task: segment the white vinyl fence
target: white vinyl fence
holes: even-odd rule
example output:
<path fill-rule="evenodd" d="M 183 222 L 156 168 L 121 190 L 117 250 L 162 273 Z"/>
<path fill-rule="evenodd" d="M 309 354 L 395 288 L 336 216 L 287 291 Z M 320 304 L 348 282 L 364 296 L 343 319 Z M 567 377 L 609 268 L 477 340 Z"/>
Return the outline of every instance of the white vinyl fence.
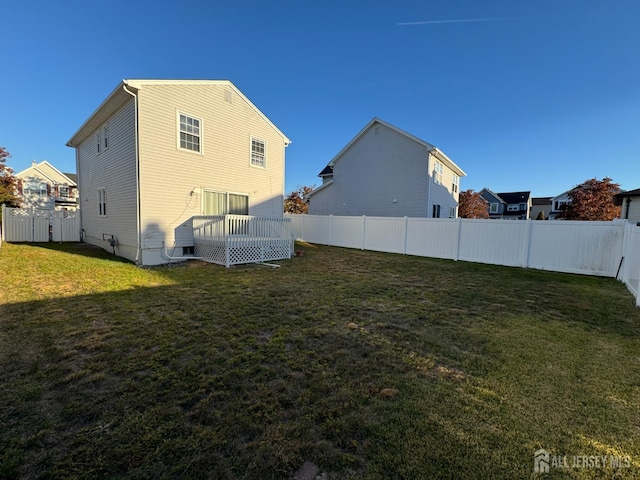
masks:
<path fill-rule="evenodd" d="M 47 242 L 51 240 L 59 242 L 68 241 L 80 241 L 80 231 L 79 212 L 32 209 L 9 208 L 2 205 L 2 232 L 3 240 L 7 242 Z"/>
<path fill-rule="evenodd" d="M 327 245 L 404 254 L 538 269 L 569 273 L 617 277 L 627 284 L 640 303 L 637 280 L 640 275 L 640 228 L 622 220 L 609 222 L 481 220 L 471 219 L 446 219 L 298 215 L 288 215 L 292 220 L 293 233 L 298 240 Z"/>

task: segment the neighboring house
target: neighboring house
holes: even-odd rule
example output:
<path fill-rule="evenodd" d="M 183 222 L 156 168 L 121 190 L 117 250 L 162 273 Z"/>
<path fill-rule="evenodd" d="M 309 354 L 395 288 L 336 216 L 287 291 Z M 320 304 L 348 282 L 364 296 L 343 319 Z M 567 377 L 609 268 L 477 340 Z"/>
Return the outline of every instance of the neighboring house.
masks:
<path fill-rule="evenodd" d="M 569 194 L 572 190 L 570 189 L 556 196 L 551 199 L 552 204 L 550 213 L 549 214 L 549 220 L 557 219 L 556 218 L 571 201 Z"/>
<path fill-rule="evenodd" d="M 84 123 L 66 144 L 76 150 L 78 182 L 81 190 L 81 217 L 84 241 L 112 250 L 110 243 L 117 244 L 117 254 L 143 265 L 167 263 L 164 246 L 176 257 L 193 253 L 193 232 L 190 219 L 195 215 L 213 215 L 236 214 L 283 218 L 285 150 L 290 141 L 260 110 L 228 80 L 123 80 Z"/>
<path fill-rule="evenodd" d="M 536 220 L 541 212 L 545 220 L 549 219 L 550 214 L 552 206 L 552 197 L 533 197 L 531 200 L 531 207 L 530 214 L 529 218 Z"/>
<path fill-rule="evenodd" d="M 625 192 L 621 192 L 614 196 L 614 200 L 616 204 L 621 206 L 621 218 L 634 222 L 640 223 L 640 188 Z"/>
<path fill-rule="evenodd" d="M 32 208 L 52 210 L 75 210 L 78 205 L 78 191 L 75 174 L 63 173 L 46 161 L 39 162 L 33 161 L 30 167 L 16 174 L 17 182 L 17 194 L 22 208 Z"/>
<path fill-rule="evenodd" d="M 488 203 L 488 208 L 490 219 L 526 220 L 530 218 L 530 214 L 532 203 L 530 192 L 509 192 L 495 193 L 487 188 L 483 188 L 479 193 Z"/>
<path fill-rule="evenodd" d="M 378 118 L 374 118 L 336 155 L 320 173 L 323 183 L 308 195 L 310 214 L 323 215 L 358 215 L 399 217 L 456 218 L 461 177 L 467 175 L 452 160 L 436 147 Z"/>

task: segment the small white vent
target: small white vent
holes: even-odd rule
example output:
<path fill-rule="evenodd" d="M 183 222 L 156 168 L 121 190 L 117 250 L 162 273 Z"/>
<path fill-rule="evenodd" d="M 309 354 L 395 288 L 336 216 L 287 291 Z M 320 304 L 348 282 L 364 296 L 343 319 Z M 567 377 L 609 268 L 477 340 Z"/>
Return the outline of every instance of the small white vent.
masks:
<path fill-rule="evenodd" d="M 226 90 L 224 91 L 225 101 L 232 103 L 232 93 L 230 90 Z"/>

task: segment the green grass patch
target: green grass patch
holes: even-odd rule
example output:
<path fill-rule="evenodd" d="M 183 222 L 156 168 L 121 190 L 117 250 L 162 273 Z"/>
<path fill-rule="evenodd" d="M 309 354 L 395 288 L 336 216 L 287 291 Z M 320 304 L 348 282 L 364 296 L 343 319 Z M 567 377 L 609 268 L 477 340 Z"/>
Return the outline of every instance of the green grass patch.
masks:
<path fill-rule="evenodd" d="M 169 478 L 290 479 L 306 461 L 316 465 L 321 479 L 532 478 L 534 451 L 542 447 L 555 455 L 614 455 L 630 460 L 629 468 L 554 468 L 546 478 L 640 478 L 640 312 L 623 284 L 608 279 L 308 245 L 304 256 L 280 262 L 279 270 L 250 264 L 229 269 L 199 262 L 144 270 L 84 244 L 3 245 L 0 256 L 0 478 Z"/>

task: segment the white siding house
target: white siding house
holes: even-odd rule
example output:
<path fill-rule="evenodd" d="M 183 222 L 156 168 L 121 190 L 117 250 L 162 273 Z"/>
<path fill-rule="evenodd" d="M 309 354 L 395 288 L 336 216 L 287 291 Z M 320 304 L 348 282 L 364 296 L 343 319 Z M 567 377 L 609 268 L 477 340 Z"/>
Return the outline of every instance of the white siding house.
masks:
<path fill-rule="evenodd" d="M 291 141 L 230 82 L 225 80 L 123 80 L 66 144 L 75 148 L 84 241 L 110 249 L 113 242 L 117 254 L 143 265 L 163 264 L 168 261 L 165 248 L 174 256 L 188 255 L 193 244 L 190 218 L 196 215 L 217 215 L 232 214 L 283 217 L 285 148 Z"/>
<path fill-rule="evenodd" d="M 466 175 L 455 163 L 436 147 L 378 118 L 374 118 L 333 158 L 320 174 L 324 183 L 308 195 L 310 214 L 323 215 L 338 215 L 399 216 L 437 218 L 456 218 L 460 185 L 460 178 Z"/>

